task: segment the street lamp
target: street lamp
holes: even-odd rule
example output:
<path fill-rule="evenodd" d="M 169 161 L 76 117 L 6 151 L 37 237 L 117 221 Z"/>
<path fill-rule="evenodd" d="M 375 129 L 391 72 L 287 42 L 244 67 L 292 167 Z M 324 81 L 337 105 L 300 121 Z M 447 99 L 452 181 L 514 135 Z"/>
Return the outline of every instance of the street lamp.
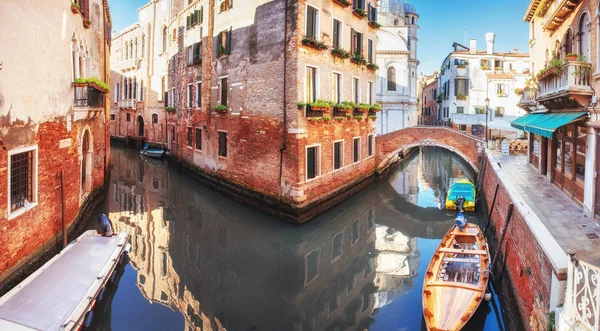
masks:
<path fill-rule="evenodd" d="M 485 102 L 485 106 L 486 114 L 485 112 L 486 119 L 485 123 L 486 137 L 486 150 L 488 147 L 488 131 L 489 133 L 488 126 L 488 121 L 489 103 L 490 101 L 488 97 L 486 97 Z"/>

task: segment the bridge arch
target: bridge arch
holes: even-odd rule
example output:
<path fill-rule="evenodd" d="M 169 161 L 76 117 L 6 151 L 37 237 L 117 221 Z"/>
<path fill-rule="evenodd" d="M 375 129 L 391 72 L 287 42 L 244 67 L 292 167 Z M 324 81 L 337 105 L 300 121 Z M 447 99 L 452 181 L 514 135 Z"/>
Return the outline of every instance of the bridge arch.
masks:
<path fill-rule="evenodd" d="M 398 160 L 398 156 L 400 152 L 411 148 L 423 146 L 434 146 L 443 148 L 451 151 L 455 153 L 465 160 L 478 174 L 479 172 L 480 153 L 483 151 L 485 141 L 475 137 L 447 127 L 440 127 L 418 126 L 403 129 L 382 135 L 376 137 L 376 141 L 377 151 L 376 155 L 377 173 L 381 173 Z"/>

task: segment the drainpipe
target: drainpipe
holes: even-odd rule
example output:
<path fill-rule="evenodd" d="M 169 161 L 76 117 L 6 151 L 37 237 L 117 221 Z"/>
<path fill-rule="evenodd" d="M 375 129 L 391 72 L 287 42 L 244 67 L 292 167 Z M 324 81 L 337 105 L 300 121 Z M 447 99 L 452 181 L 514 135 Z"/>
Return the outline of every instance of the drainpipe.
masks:
<path fill-rule="evenodd" d="M 283 156 L 287 146 L 287 102 L 286 93 L 287 81 L 286 77 L 287 71 L 287 62 L 288 26 L 288 1 L 286 0 L 284 2 L 285 9 L 284 26 L 284 34 L 283 73 L 283 118 L 282 129 L 283 127 L 282 145 L 280 149 L 280 164 L 279 171 L 280 193 L 280 199 L 282 198 L 283 194 L 282 174 L 283 170 Z"/>

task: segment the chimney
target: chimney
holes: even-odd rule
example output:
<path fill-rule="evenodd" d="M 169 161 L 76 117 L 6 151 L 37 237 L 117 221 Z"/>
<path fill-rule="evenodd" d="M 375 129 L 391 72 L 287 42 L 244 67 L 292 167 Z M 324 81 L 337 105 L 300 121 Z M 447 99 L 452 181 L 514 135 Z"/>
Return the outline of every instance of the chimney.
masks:
<path fill-rule="evenodd" d="M 495 38 L 495 34 L 493 33 L 486 33 L 487 55 L 488 54 L 494 54 L 494 48 Z"/>
<path fill-rule="evenodd" d="M 513 51 L 513 53 L 518 53 L 518 48 L 514 48 Z"/>
<path fill-rule="evenodd" d="M 476 54 L 477 52 L 476 43 L 476 39 L 472 39 L 474 38 L 470 39 L 470 54 Z"/>

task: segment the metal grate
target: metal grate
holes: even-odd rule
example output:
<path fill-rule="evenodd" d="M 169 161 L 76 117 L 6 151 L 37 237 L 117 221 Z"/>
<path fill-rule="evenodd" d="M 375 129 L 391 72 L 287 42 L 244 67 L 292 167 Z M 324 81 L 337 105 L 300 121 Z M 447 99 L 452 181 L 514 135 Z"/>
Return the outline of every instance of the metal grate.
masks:
<path fill-rule="evenodd" d="M 33 187 L 32 183 L 33 169 L 33 151 L 16 154 L 11 156 L 11 171 L 10 175 L 11 181 L 10 189 L 11 195 L 11 212 L 23 207 L 26 201 L 31 202 L 33 201 Z"/>

